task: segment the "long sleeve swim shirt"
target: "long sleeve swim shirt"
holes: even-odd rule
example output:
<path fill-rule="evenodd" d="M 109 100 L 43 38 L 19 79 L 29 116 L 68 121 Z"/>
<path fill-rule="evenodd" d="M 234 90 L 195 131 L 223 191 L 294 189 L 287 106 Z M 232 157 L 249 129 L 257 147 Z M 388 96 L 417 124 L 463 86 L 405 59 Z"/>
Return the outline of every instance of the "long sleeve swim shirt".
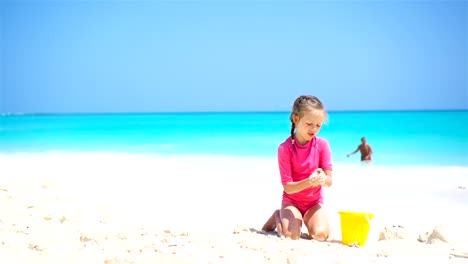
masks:
<path fill-rule="evenodd" d="M 296 182 L 308 178 L 317 168 L 321 168 L 324 170 L 332 170 L 332 159 L 331 150 L 328 141 L 323 138 L 315 137 L 304 145 L 300 145 L 296 139 L 293 144 L 290 136 L 278 147 L 278 157 L 279 169 L 281 177 L 281 183 L 284 185 L 290 182 Z M 301 191 L 294 193 L 287 193 L 283 191 L 283 204 L 292 204 L 299 207 L 307 207 L 312 206 L 318 203 L 323 203 L 322 186 L 318 186 L 314 187 L 309 187 Z"/>

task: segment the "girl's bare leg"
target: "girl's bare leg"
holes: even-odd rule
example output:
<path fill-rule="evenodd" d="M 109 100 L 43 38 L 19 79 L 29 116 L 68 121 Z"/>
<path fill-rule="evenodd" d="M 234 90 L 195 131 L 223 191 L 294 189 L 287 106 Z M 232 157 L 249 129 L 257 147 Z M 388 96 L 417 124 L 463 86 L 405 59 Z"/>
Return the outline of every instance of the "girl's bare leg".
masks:
<path fill-rule="evenodd" d="M 272 215 L 267 221 L 262 228 L 263 231 L 270 232 L 274 231 L 276 229 L 279 236 L 283 236 L 281 221 L 280 216 L 280 210 L 275 210 Z"/>
<path fill-rule="evenodd" d="M 276 213 L 280 211 L 279 210 L 275 210 L 273 213 L 263 226 L 262 229 L 264 231 L 269 232 L 274 231 L 277 226 L 276 221 Z"/>
<path fill-rule="evenodd" d="M 325 209 L 319 204 L 317 204 L 311 208 L 305 213 L 304 217 L 304 221 L 306 226 L 308 230 L 309 236 L 315 239 L 320 241 L 324 241 L 328 239 L 330 232 L 329 224 L 328 221 L 328 217 Z"/>
<path fill-rule="evenodd" d="M 302 216 L 300 212 L 295 206 L 291 205 L 283 205 L 280 212 L 281 220 L 281 227 L 282 235 L 288 238 L 295 239 L 299 239 L 301 234 L 302 222 Z"/>

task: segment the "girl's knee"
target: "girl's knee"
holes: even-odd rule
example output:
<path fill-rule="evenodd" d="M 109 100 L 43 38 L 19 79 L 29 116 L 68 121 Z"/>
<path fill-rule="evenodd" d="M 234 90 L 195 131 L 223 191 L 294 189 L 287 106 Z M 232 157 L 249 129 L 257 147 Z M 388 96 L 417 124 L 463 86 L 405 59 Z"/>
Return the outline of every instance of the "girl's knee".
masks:
<path fill-rule="evenodd" d="M 300 225 L 295 224 L 291 225 L 289 225 L 284 223 L 280 226 L 282 226 L 282 234 L 284 237 L 296 240 L 300 238 L 301 232 Z"/>
<path fill-rule="evenodd" d="M 314 231 L 311 235 L 312 238 L 317 240 L 320 241 L 326 241 L 328 239 L 329 235 L 329 234 L 328 230 L 322 229 L 323 230 L 318 230 Z"/>
<path fill-rule="evenodd" d="M 300 232 L 296 232 L 286 231 L 286 233 L 283 229 L 283 235 L 287 238 L 289 238 L 293 240 L 298 240 L 300 237 Z"/>

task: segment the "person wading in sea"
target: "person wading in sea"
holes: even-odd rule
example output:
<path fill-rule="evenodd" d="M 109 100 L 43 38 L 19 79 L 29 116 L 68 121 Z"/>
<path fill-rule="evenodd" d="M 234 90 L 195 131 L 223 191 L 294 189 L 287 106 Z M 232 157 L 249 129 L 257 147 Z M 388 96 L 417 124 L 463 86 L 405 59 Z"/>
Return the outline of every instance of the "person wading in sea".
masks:
<path fill-rule="evenodd" d="M 371 156 L 373 153 L 373 151 L 371 147 L 367 142 L 365 137 L 362 137 L 361 140 L 361 144 L 352 152 L 347 154 L 347 157 L 349 157 L 354 154 L 360 151 L 361 155 L 361 162 L 366 164 L 370 164 L 371 162 Z"/>

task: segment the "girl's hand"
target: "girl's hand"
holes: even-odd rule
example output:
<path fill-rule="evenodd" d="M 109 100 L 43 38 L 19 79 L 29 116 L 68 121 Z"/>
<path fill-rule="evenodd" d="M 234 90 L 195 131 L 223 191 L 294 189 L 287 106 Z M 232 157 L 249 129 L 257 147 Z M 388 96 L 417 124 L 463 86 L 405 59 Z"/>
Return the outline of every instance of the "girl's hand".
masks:
<path fill-rule="evenodd" d="M 309 177 L 309 182 L 312 186 L 316 187 L 314 186 L 324 185 L 325 183 L 325 177 L 326 175 L 324 171 L 320 168 L 317 168 Z"/>

